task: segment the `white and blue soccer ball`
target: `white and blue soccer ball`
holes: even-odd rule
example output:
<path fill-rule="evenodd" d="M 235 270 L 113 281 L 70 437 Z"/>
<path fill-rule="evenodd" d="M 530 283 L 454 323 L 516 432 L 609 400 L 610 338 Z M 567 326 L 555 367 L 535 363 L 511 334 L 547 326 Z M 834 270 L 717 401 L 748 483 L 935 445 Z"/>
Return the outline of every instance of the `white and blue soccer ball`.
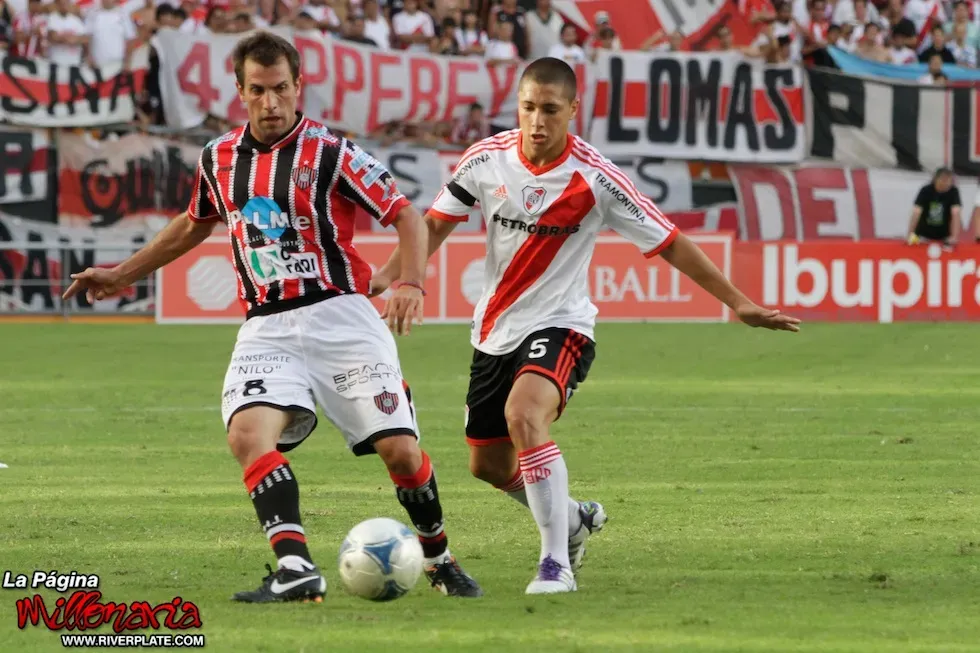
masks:
<path fill-rule="evenodd" d="M 422 572 L 424 557 L 423 551 L 417 536 L 412 529 L 395 520 L 387 518 L 374 518 L 362 522 L 351 529 L 341 545 L 338 562 L 339 572 L 343 585 L 351 594 L 374 601 L 389 601 L 401 597 L 415 586 Z"/>

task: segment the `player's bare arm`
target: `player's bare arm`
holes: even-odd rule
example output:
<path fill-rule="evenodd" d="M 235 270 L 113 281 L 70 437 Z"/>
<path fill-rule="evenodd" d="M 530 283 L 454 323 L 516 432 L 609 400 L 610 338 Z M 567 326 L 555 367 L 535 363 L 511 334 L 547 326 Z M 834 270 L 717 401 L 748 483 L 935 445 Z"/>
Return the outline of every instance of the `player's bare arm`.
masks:
<path fill-rule="evenodd" d="M 426 254 L 426 232 L 424 222 L 416 209 L 410 204 L 402 208 L 395 219 L 394 224 L 399 237 L 399 243 L 392 258 L 398 262 L 389 269 L 397 269 L 399 282 L 395 292 L 386 305 L 381 317 L 387 320 L 390 329 L 401 336 L 409 334 L 413 323 L 421 324 L 423 312 L 425 269 L 428 258 Z M 376 275 L 372 280 L 372 296 L 378 293 L 374 292 Z M 390 267 L 386 264 L 383 270 Z"/>
<path fill-rule="evenodd" d="M 774 330 L 799 331 L 800 320 L 782 313 L 778 310 L 765 308 L 757 305 L 734 286 L 694 242 L 680 232 L 674 240 L 660 255 L 672 265 L 733 310 L 740 320 L 752 327 L 762 327 Z"/>
<path fill-rule="evenodd" d="M 85 289 L 89 302 L 106 299 L 115 295 L 134 283 L 188 252 L 205 240 L 212 232 L 216 223 L 212 221 L 203 222 L 191 220 L 185 212 L 175 217 L 149 243 L 126 260 L 113 268 L 89 268 L 79 273 L 70 275 L 73 281 L 62 297 L 67 300 Z"/>
<path fill-rule="evenodd" d="M 402 247 L 400 243 L 393 252 L 388 261 L 374 275 L 371 280 L 370 296 L 374 297 L 384 292 L 396 280 L 405 280 L 402 270 L 401 251 Z M 438 219 L 427 213 L 423 221 L 425 225 L 425 236 L 427 240 L 426 251 L 426 261 L 433 255 L 449 236 L 459 223 Z"/>

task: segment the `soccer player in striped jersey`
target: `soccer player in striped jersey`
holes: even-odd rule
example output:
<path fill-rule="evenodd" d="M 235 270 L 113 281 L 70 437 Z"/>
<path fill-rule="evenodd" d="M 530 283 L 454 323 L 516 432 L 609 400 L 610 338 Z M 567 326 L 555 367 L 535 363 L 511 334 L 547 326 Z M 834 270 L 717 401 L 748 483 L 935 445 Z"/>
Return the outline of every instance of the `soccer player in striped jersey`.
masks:
<path fill-rule="evenodd" d="M 560 417 L 577 386 L 583 382 L 594 359 L 594 327 L 597 310 L 588 297 L 587 273 L 599 230 L 611 228 L 636 244 L 646 257 L 661 256 L 728 306 L 749 326 L 797 332 L 799 320 L 755 304 L 734 287 L 696 245 L 684 235 L 633 185 L 626 175 L 582 139 L 567 132 L 579 106 L 575 74 L 565 62 L 550 57 L 534 61 L 525 69 L 519 87 L 519 128 L 478 142 L 464 153 L 451 179 L 426 215 L 430 256 L 479 201 L 488 228 L 483 293 L 475 311 L 471 340 L 474 347 L 466 405 L 466 431 L 472 473 L 529 507 L 541 533 L 538 573 L 525 590 L 529 594 L 575 591 L 574 572 L 581 563 L 587 537 L 602 527 L 607 515 L 597 502 L 579 502 L 569 497 L 567 469 L 559 448 L 549 434 L 550 424 Z M 400 247 L 372 280 L 372 293 L 379 293 L 400 277 L 402 266 Z"/>
<path fill-rule="evenodd" d="M 436 480 L 429 457 L 418 446 L 418 429 L 409 385 L 403 380 L 394 338 L 367 298 L 371 270 L 352 245 L 356 207 L 361 207 L 384 225 L 395 225 L 405 257 L 389 313 L 394 331 L 406 334 L 422 314 L 426 231 L 420 215 L 398 190 L 388 170 L 359 147 L 295 111 L 301 89 L 299 53 L 288 41 L 267 32 L 257 32 L 239 41 L 233 55 L 238 91 L 248 110 L 249 122 L 210 142 L 201 152 L 196 183 L 188 210 L 171 221 L 151 243 L 114 269 L 91 268 L 74 276 L 65 298 L 85 290 L 92 301 L 111 296 L 203 242 L 219 220 L 227 225 L 246 321 L 240 330 L 224 384 L 221 408 L 231 450 L 243 468 L 246 488 L 279 564 L 256 590 L 237 593 L 233 599 L 246 602 L 322 600 L 327 584 L 311 558 L 300 516 L 297 477 L 283 453 L 299 445 L 316 427 L 316 403 L 344 436 L 354 455 L 378 454 L 387 467 L 398 498 L 416 528 L 426 557 L 425 571 L 432 585 L 447 595 L 473 597 L 483 593 L 449 552 Z"/>

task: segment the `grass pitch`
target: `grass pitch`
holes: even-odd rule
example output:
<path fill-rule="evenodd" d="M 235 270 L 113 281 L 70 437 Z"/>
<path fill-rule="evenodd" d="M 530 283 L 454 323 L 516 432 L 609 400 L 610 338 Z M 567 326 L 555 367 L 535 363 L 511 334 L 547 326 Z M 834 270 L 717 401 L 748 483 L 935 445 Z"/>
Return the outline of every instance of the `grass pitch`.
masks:
<path fill-rule="evenodd" d="M 218 410 L 221 381 L 234 339 L 234 327 L 0 325 L 0 460 L 10 468 L 0 470 L 0 571 L 69 570 L 100 575 L 106 600 L 163 603 L 178 595 L 199 606 L 208 650 L 233 652 L 422 651 L 748 651 L 980 651 L 980 350 L 974 325 L 809 325 L 797 336 L 756 331 L 734 325 L 601 325 L 592 373 L 553 432 L 569 463 L 573 495 L 603 501 L 612 518 L 606 530 L 592 540 L 577 594 L 557 597 L 524 597 L 538 555 L 538 535 L 529 512 L 467 475 L 462 409 L 470 352 L 464 328 L 425 326 L 400 343 L 405 372 L 414 389 L 426 447 L 437 466 L 452 549 L 487 592 L 481 601 L 449 600 L 421 586 L 400 601 L 377 605 L 344 595 L 334 565 L 340 540 L 354 523 L 374 515 L 405 519 L 379 459 L 354 459 L 326 421 L 290 458 L 300 482 L 305 529 L 330 585 L 323 605 L 240 606 L 227 601 L 232 592 L 257 585 L 272 558 L 226 444 Z M 16 628 L 15 601 L 30 592 L 0 589 L 0 652 L 62 651 L 59 635 L 40 627 Z"/>

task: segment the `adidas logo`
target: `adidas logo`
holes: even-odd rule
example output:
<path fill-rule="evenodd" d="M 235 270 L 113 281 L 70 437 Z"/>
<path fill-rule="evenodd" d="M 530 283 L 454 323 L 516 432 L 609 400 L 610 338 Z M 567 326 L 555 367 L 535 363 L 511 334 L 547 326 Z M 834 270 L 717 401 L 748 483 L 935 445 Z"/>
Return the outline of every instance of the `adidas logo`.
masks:
<path fill-rule="evenodd" d="M 507 192 L 505 186 L 501 185 L 494 191 L 493 196 L 499 199 L 507 199 Z"/>

